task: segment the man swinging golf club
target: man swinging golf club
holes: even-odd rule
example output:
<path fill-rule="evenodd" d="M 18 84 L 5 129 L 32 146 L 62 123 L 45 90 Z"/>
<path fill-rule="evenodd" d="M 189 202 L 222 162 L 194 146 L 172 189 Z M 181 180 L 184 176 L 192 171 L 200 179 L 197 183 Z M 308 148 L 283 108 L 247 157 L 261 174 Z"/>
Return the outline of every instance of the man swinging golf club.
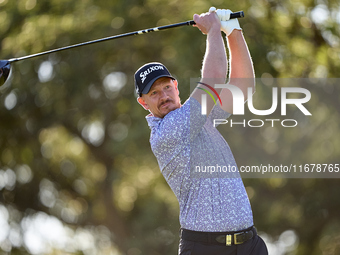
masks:
<path fill-rule="evenodd" d="M 240 88 L 245 96 L 248 86 L 254 86 L 254 71 L 250 55 L 239 24 L 237 19 L 229 20 L 230 10 L 216 10 L 213 6 L 208 13 L 193 16 L 196 26 L 207 36 L 206 49 L 202 67 L 201 81 L 186 102 L 182 106 L 179 97 L 178 83 L 163 64 L 154 62 L 142 66 L 135 72 L 135 86 L 138 96 L 138 102 L 150 113 L 146 118 L 151 130 L 150 142 L 152 150 L 158 161 L 160 170 L 179 201 L 181 226 L 179 250 L 179 255 L 195 255 L 242 254 L 263 255 L 268 254 L 265 243 L 257 234 L 253 221 L 252 211 L 246 191 L 240 176 L 213 178 L 206 177 L 194 178 L 191 174 L 192 165 L 204 166 L 207 162 L 222 166 L 232 166 L 238 168 L 228 145 L 213 124 L 213 119 L 226 119 L 232 111 L 232 94 L 228 89 L 217 90 L 222 103 L 215 104 L 207 99 L 206 106 L 206 115 L 202 114 L 201 109 L 203 105 L 201 101 L 202 96 L 205 92 L 203 88 L 212 87 L 216 84 L 225 84 L 227 76 L 227 61 L 225 45 L 221 33 L 221 29 L 226 35 L 230 56 L 230 64 L 229 83 Z"/>

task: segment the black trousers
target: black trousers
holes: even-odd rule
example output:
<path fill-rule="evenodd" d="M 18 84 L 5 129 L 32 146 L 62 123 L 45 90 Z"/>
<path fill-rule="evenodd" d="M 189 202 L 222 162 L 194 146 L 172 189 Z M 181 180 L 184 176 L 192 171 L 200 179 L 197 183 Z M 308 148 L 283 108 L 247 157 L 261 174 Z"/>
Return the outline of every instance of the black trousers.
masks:
<path fill-rule="evenodd" d="M 189 241 L 181 239 L 179 246 L 179 255 L 268 255 L 268 251 L 266 246 L 262 238 L 257 235 L 251 239 L 242 244 L 229 246 L 216 245 L 200 243 L 200 242 Z"/>

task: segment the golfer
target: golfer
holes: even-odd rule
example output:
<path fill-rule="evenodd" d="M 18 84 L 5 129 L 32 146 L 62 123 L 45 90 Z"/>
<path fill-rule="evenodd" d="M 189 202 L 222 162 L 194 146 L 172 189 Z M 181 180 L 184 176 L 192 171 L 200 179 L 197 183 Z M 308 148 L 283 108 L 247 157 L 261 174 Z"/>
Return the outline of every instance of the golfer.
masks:
<path fill-rule="evenodd" d="M 257 234 L 253 221 L 251 206 L 243 183 L 238 173 L 230 177 L 226 176 L 213 179 L 202 172 L 199 178 L 192 176 L 192 165 L 203 166 L 207 163 L 222 166 L 237 167 L 235 160 L 227 143 L 213 124 L 213 119 L 227 119 L 232 111 L 232 94 L 227 88 L 218 91 L 222 103 L 214 104 L 213 100 L 208 100 L 204 105 L 207 114 L 202 114 L 203 104 L 200 99 L 207 93 L 201 89 L 212 87 L 216 84 L 226 84 L 228 64 L 224 42 L 222 37 L 221 30 L 226 34 L 230 56 L 229 83 L 246 92 L 248 87 L 254 86 L 254 73 L 252 61 L 239 24 L 236 19 L 229 20 L 230 10 L 216 9 L 212 7 L 209 12 L 200 15 L 194 14 L 194 20 L 198 29 L 207 36 L 206 49 L 201 72 L 201 80 L 186 102 L 182 105 L 179 96 L 178 83 L 163 64 L 155 62 L 146 64 L 139 68 L 135 74 L 135 85 L 136 91 L 139 96 L 137 100 L 150 113 L 146 118 L 151 131 L 150 141 L 152 150 L 158 161 L 161 172 L 179 201 L 181 225 L 179 251 L 179 255 L 220 255 L 242 254 L 263 255 L 268 254 L 265 243 Z"/>

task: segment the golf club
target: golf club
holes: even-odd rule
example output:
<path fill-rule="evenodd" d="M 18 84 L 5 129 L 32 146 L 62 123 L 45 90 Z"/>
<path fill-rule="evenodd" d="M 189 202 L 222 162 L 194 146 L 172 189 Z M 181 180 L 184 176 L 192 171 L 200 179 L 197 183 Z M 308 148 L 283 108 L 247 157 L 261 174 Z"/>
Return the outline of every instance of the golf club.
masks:
<path fill-rule="evenodd" d="M 70 49 L 82 46 L 96 43 L 119 38 L 135 35 L 145 34 L 146 33 L 158 31 L 173 28 L 188 25 L 193 25 L 196 23 L 192 20 L 189 21 L 173 24 L 142 30 L 137 31 L 118 35 L 108 37 L 90 41 L 72 45 L 50 50 L 43 52 L 25 56 L 17 58 L 12 58 L 8 60 L 0 60 L 0 86 L 2 86 L 6 81 L 10 73 L 12 63 L 15 62 L 31 58 L 48 54 L 56 52 Z M 241 12 L 230 13 L 230 19 L 240 18 L 244 17 L 244 11 L 239 11 Z"/>

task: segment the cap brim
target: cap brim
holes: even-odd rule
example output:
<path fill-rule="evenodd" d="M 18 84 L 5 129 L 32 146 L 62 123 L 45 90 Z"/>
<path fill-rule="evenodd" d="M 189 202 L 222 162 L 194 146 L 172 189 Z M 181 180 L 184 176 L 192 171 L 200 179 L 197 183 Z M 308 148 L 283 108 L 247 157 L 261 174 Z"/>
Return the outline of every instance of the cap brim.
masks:
<path fill-rule="evenodd" d="M 169 75 L 161 75 L 151 80 L 144 88 L 141 93 L 142 94 L 147 94 L 150 90 L 153 84 L 156 80 L 160 78 L 165 77 L 172 78 L 170 79 L 176 80 L 175 78 Z"/>

